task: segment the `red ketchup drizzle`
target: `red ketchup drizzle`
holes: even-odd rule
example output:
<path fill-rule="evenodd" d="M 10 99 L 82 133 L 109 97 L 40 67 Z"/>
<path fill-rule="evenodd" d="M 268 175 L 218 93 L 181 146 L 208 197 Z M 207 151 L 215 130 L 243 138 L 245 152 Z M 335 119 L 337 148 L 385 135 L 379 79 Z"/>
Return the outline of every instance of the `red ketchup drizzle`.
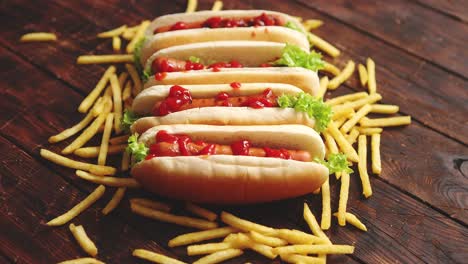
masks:
<path fill-rule="evenodd" d="M 211 155 L 215 154 L 216 145 L 214 144 L 208 144 L 208 145 L 203 148 L 203 149 L 199 151 L 198 155 Z"/>
<path fill-rule="evenodd" d="M 155 140 L 156 138 L 156 143 L 160 143 L 163 142 L 173 144 L 177 144 L 180 154 L 179 156 L 190 156 L 190 153 L 187 146 L 188 143 L 191 143 L 191 139 L 188 136 L 184 135 L 172 135 L 168 133 L 168 132 L 164 130 L 160 130 L 156 135 Z M 159 149 L 157 144 L 154 144 L 150 146 L 149 151 L 149 155 L 145 158 L 149 159 L 148 156 L 154 157 L 161 156 L 160 149 Z"/>
<path fill-rule="evenodd" d="M 239 89 L 241 87 L 241 83 L 237 82 L 233 82 L 229 85 L 234 89 Z"/>
<path fill-rule="evenodd" d="M 177 22 L 173 25 L 171 27 L 169 30 L 169 31 L 173 31 L 187 29 L 188 27 L 186 23 L 179 21 L 181 22 Z"/>
<path fill-rule="evenodd" d="M 242 68 L 243 66 L 242 64 L 237 61 L 233 60 L 229 62 L 220 62 L 214 63 L 208 66 L 207 68 L 214 68 L 212 69 L 219 68 Z"/>
<path fill-rule="evenodd" d="M 186 61 L 185 68 L 185 70 L 200 70 L 204 69 L 204 65 L 203 64 L 189 61 Z"/>
<path fill-rule="evenodd" d="M 227 100 L 229 98 L 229 94 L 225 92 L 221 92 L 217 94 L 216 99 L 217 100 Z"/>
<path fill-rule="evenodd" d="M 249 97 L 247 101 L 243 105 L 246 106 L 254 108 L 273 107 L 276 99 L 276 97 L 273 93 L 271 89 L 272 88 L 268 88 L 263 91 L 263 92 L 261 96 L 255 97 Z"/>
<path fill-rule="evenodd" d="M 278 149 L 273 149 L 266 147 L 264 147 L 265 155 L 267 157 L 271 157 L 283 159 L 291 159 L 291 154 L 286 149 L 282 149 L 276 150 Z"/>
<path fill-rule="evenodd" d="M 155 74 L 155 80 L 160 81 L 161 81 L 166 78 L 167 74 L 166 72 L 159 72 Z"/>
<path fill-rule="evenodd" d="M 170 88 L 169 96 L 165 98 L 157 108 L 153 109 L 153 114 L 156 116 L 162 116 L 166 115 L 170 113 L 179 111 L 182 106 L 192 101 L 192 97 L 190 91 L 178 85 L 175 85 Z"/>
<path fill-rule="evenodd" d="M 241 140 L 231 144 L 231 148 L 233 153 L 233 155 L 240 155 L 247 156 L 249 155 L 250 143 L 248 140 Z"/>

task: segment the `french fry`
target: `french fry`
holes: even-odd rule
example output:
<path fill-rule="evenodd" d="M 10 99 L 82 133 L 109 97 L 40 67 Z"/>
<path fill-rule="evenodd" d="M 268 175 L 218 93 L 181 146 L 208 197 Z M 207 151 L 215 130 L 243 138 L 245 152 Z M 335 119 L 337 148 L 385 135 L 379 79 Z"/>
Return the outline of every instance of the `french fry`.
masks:
<path fill-rule="evenodd" d="M 122 95 L 122 100 L 125 101 L 126 101 L 131 97 L 132 85 L 130 81 L 127 81 L 123 90 Z"/>
<path fill-rule="evenodd" d="M 141 24 L 131 27 L 127 27 L 127 29 L 122 33 L 122 37 L 127 40 L 129 40 L 129 41 L 133 39 L 140 25 Z"/>
<path fill-rule="evenodd" d="M 114 119 L 114 130 L 116 134 L 120 134 L 121 132 L 121 125 L 120 127 L 122 116 L 122 106 L 121 89 L 117 77 L 114 73 L 110 78 L 113 100 L 114 105 L 113 110 L 115 118 Z"/>
<path fill-rule="evenodd" d="M 381 165 L 380 146 L 380 141 L 381 137 L 378 133 L 376 134 L 372 134 L 371 137 L 371 147 L 372 167 L 372 172 L 378 175 L 380 175 L 382 170 Z"/>
<path fill-rule="evenodd" d="M 91 110 L 89 111 L 92 113 L 93 117 L 97 117 L 103 110 L 104 106 L 104 97 L 102 96 L 100 96 L 95 102 Z M 107 92 L 107 89 L 106 90 Z"/>
<path fill-rule="evenodd" d="M 88 254 L 93 257 L 94 257 L 98 254 L 98 250 L 96 246 L 93 241 L 89 238 L 84 229 L 82 225 L 76 226 L 73 223 L 69 225 L 69 229 L 76 240 L 82 249 Z"/>
<path fill-rule="evenodd" d="M 407 125 L 411 124 L 411 117 L 409 116 L 400 116 L 398 117 L 378 118 L 373 119 L 365 118 L 361 119 L 359 123 L 363 127 L 383 127 L 398 126 Z"/>
<path fill-rule="evenodd" d="M 100 33 L 96 36 L 99 38 L 109 38 L 116 37 L 122 34 L 127 30 L 127 26 L 125 25 L 123 25 L 121 26 L 105 32 Z"/>
<path fill-rule="evenodd" d="M 142 38 L 147 27 L 149 26 L 150 22 L 151 21 L 145 20 L 139 26 L 134 35 L 134 36 L 126 48 L 127 53 L 133 53 L 135 46 L 140 39 Z M 132 60 L 126 62 L 132 62 L 133 58 L 133 54 L 131 54 Z"/>
<path fill-rule="evenodd" d="M 211 10 L 214 11 L 218 11 L 222 10 L 223 4 L 223 2 L 219 0 L 216 0 L 213 5 Z"/>
<path fill-rule="evenodd" d="M 102 212 L 105 215 L 109 214 L 112 211 L 117 207 L 123 198 L 125 194 L 126 189 L 125 187 L 121 187 L 117 189 L 112 198 L 103 209 Z"/>
<path fill-rule="evenodd" d="M 142 84 L 137 72 L 134 66 L 130 64 L 126 64 L 125 66 L 131 77 L 134 85 L 133 86 L 133 90 L 132 94 L 135 96 L 140 92 L 142 88 Z"/>
<path fill-rule="evenodd" d="M 322 20 L 314 19 L 308 19 L 302 22 L 302 23 L 307 32 L 308 32 L 321 26 L 322 24 L 323 26 L 323 22 Z"/>
<path fill-rule="evenodd" d="M 325 76 L 320 79 L 320 89 L 316 96 L 320 98 L 323 98 L 327 90 L 327 85 L 328 87 L 329 80 L 327 76 Z"/>
<path fill-rule="evenodd" d="M 329 125 L 328 130 L 333 137 L 340 148 L 346 155 L 349 160 L 355 162 L 357 162 L 359 159 L 358 155 L 355 150 L 344 137 L 343 135 L 338 129 L 334 122 L 332 120 Z"/>
<path fill-rule="evenodd" d="M 216 243 L 209 243 L 197 245 L 191 245 L 187 247 L 187 253 L 189 256 L 202 255 L 210 254 L 219 251 L 231 248 L 233 248 L 233 246 L 231 242 L 220 242 Z"/>
<path fill-rule="evenodd" d="M 248 248 L 270 259 L 273 259 L 277 257 L 277 255 L 273 253 L 273 248 L 270 246 L 265 245 L 258 243 L 253 240 L 247 235 L 243 233 L 238 233 L 240 234 L 231 234 L 234 238 L 231 242 L 234 248 L 245 249 L 243 248 Z"/>
<path fill-rule="evenodd" d="M 36 32 L 32 33 L 29 33 L 25 34 L 20 38 L 20 42 L 40 42 L 51 41 L 55 41 L 57 40 L 57 36 L 53 33 L 41 32 Z"/>
<path fill-rule="evenodd" d="M 115 35 L 112 39 L 112 46 L 113 50 L 117 52 L 120 51 L 121 47 L 121 41 L 120 37 L 116 36 Z"/>
<path fill-rule="evenodd" d="M 336 57 L 340 55 L 340 51 L 335 47 L 326 41 L 319 37 L 311 33 L 308 33 L 307 35 L 309 42 L 319 49 L 323 51 L 333 57 Z"/>
<path fill-rule="evenodd" d="M 322 259 L 317 257 L 307 256 L 296 254 L 282 254 L 280 256 L 283 261 L 290 263 L 294 263 L 311 264 L 325 264 L 325 261 Z"/>
<path fill-rule="evenodd" d="M 287 254 L 353 254 L 354 250 L 354 246 L 344 245 L 294 245 L 288 246 L 278 247 L 274 249 L 274 252 L 280 255 Z"/>
<path fill-rule="evenodd" d="M 363 87 L 367 84 L 368 80 L 368 76 L 367 71 L 365 66 L 361 64 L 358 65 L 358 70 L 360 82 Z"/>
<path fill-rule="evenodd" d="M 122 171 L 127 171 L 129 169 L 130 163 L 130 154 L 126 151 L 124 151 L 122 155 L 121 168 Z"/>
<path fill-rule="evenodd" d="M 100 146 L 91 146 L 93 147 L 88 147 L 80 148 L 74 151 L 73 154 L 80 157 L 85 158 L 94 158 L 98 157 L 100 148 Z M 126 145 L 122 144 L 123 145 L 112 145 L 108 147 L 107 155 L 118 154 L 124 152 Z"/>
<path fill-rule="evenodd" d="M 346 172 L 342 172 L 341 181 L 340 194 L 339 199 L 338 212 L 337 214 L 338 222 L 340 226 L 344 226 L 346 223 L 346 214 L 347 204 L 349 192 L 349 185 L 350 177 L 348 173 Z"/>
<path fill-rule="evenodd" d="M 219 263 L 224 261 L 238 256 L 244 253 L 243 252 L 243 251 L 239 249 L 227 249 L 217 252 L 216 252 L 201 258 L 193 263 L 194 264 L 212 264 Z"/>
<path fill-rule="evenodd" d="M 371 127 L 373 128 L 361 127 L 356 127 L 360 134 L 363 135 L 367 135 L 378 134 L 382 133 L 383 129 L 381 128 Z"/>
<path fill-rule="evenodd" d="M 314 235 L 308 234 L 299 230 L 281 229 L 280 228 L 277 232 L 276 236 L 284 240 L 285 240 L 291 244 L 324 244 L 328 243 L 327 239 L 325 239 L 316 235 Z"/>
<path fill-rule="evenodd" d="M 322 192 L 322 209 L 321 226 L 322 230 L 327 230 L 330 228 L 331 222 L 331 204 L 329 180 L 327 179 L 323 185 L 321 186 Z"/>
<path fill-rule="evenodd" d="M 98 97 L 99 95 L 106 86 L 109 80 L 111 75 L 115 73 L 116 69 L 115 66 L 110 66 L 105 72 L 94 88 L 81 103 L 78 109 L 78 111 L 82 113 L 86 113 L 88 110 L 93 104 Z"/>
<path fill-rule="evenodd" d="M 346 65 L 344 69 L 330 81 L 328 85 L 328 89 L 333 90 L 337 89 L 340 85 L 346 81 L 353 73 L 355 69 L 355 64 L 353 61 L 349 60 Z"/>
<path fill-rule="evenodd" d="M 306 203 L 304 203 L 303 217 L 306 222 L 314 235 L 318 237 L 323 239 L 324 242 L 325 240 L 325 244 L 332 244 L 328 237 L 325 234 L 318 223 L 315 217 Z"/>
<path fill-rule="evenodd" d="M 352 116 L 352 118 L 347 121 L 346 122 L 340 129 L 342 133 L 347 133 L 358 123 L 360 119 L 367 115 L 371 110 L 371 106 L 368 104 L 366 104 L 357 111 L 356 114 Z"/>
<path fill-rule="evenodd" d="M 358 93 L 353 93 L 341 96 L 336 97 L 332 99 L 326 101 L 325 103 L 331 106 L 333 106 L 345 103 L 346 102 L 356 101 L 357 100 L 368 97 L 369 96 L 368 93 L 364 92 L 356 92 Z"/>
<path fill-rule="evenodd" d="M 193 203 L 189 202 L 187 202 L 185 206 L 186 210 L 196 215 L 206 219 L 210 221 L 215 221 L 217 218 L 217 214 L 199 206 Z"/>
<path fill-rule="evenodd" d="M 372 194 L 372 190 L 370 182 L 368 173 L 367 172 L 367 143 L 366 136 L 361 134 L 358 138 L 358 150 L 359 156 L 358 169 L 362 183 L 363 193 L 366 198 L 370 197 Z"/>
<path fill-rule="evenodd" d="M 345 216 L 346 218 L 346 222 L 347 222 L 359 229 L 363 231 L 367 231 L 367 229 L 366 227 L 354 214 L 347 212 Z"/>
<path fill-rule="evenodd" d="M 207 240 L 224 237 L 237 231 L 235 228 L 229 227 L 222 227 L 218 228 L 209 230 L 190 233 L 180 235 L 172 239 L 168 243 L 168 247 L 174 247 L 192 244 L 195 243 Z"/>
<path fill-rule="evenodd" d="M 399 106 L 395 105 L 374 104 L 373 104 L 372 106 L 371 113 L 386 114 L 394 114 L 398 112 L 399 110 Z"/>
<path fill-rule="evenodd" d="M 92 121 L 94 117 L 92 113 L 90 111 L 85 117 L 85 118 L 78 123 L 71 127 L 64 130 L 58 134 L 50 137 L 48 138 L 49 143 L 56 143 L 68 138 L 72 136 L 80 131 L 86 127 Z"/>
<path fill-rule="evenodd" d="M 53 219 L 46 224 L 49 226 L 60 226 L 68 222 L 85 210 L 89 207 L 100 198 L 104 194 L 105 190 L 105 186 L 101 185 L 100 185 L 89 195 L 82 201 L 76 205 L 71 209 L 67 212 Z"/>
<path fill-rule="evenodd" d="M 367 67 L 368 79 L 368 83 L 369 93 L 372 94 L 376 93 L 377 89 L 376 77 L 375 72 L 375 65 L 374 61 L 370 58 L 367 58 Z"/>
<path fill-rule="evenodd" d="M 118 77 L 119 85 L 119 86 L 121 89 L 121 93 L 122 93 L 125 83 L 127 80 L 129 76 L 130 75 L 126 72 L 124 71 L 120 73 Z"/>
<path fill-rule="evenodd" d="M 135 249 L 132 253 L 133 256 L 139 258 L 150 261 L 154 263 L 165 264 L 186 264 L 186 263 L 170 257 L 144 249 Z"/>
<path fill-rule="evenodd" d="M 276 231 L 275 229 L 246 220 L 240 218 L 229 213 L 223 211 L 221 214 L 221 220 L 226 224 L 233 227 L 246 232 L 255 231 L 262 234 L 267 235 L 273 235 L 277 232 Z"/>
<path fill-rule="evenodd" d="M 335 76 L 339 75 L 341 71 L 339 68 L 332 64 L 328 62 L 324 61 L 324 68 L 320 70 L 323 71 L 333 74 Z"/>
<path fill-rule="evenodd" d="M 115 137 L 109 139 L 109 143 L 112 145 L 115 145 L 126 144 L 128 140 L 129 136 L 130 135 L 124 135 Z"/>
<path fill-rule="evenodd" d="M 279 238 L 271 236 L 267 236 L 254 231 L 250 231 L 249 235 L 252 240 L 258 243 L 272 247 L 275 247 L 287 245 L 288 243 L 286 240 Z"/>
<path fill-rule="evenodd" d="M 102 166 L 94 164 L 86 163 L 72 160 L 45 149 L 40 149 L 40 155 L 44 158 L 59 165 L 64 166 L 70 168 L 88 171 L 95 174 L 102 175 L 113 175 L 116 173 L 116 169 L 112 167 L 106 166 Z"/>
<path fill-rule="evenodd" d="M 333 121 L 336 127 L 339 128 L 345 123 L 348 118 L 346 117 L 342 117 Z"/>
<path fill-rule="evenodd" d="M 141 205 L 137 203 L 131 203 L 131 208 L 132 212 L 145 217 L 164 222 L 172 223 L 183 226 L 191 227 L 199 229 L 213 229 L 217 227 L 217 223 L 195 218 L 175 215 L 160 211 L 149 208 Z"/>
<path fill-rule="evenodd" d="M 357 128 L 355 126 L 351 131 L 346 137 L 346 140 L 350 143 L 348 144 L 353 145 L 356 141 L 360 133 L 359 132 Z"/>
<path fill-rule="evenodd" d="M 356 110 L 367 104 L 372 104 L 382 99 L 382 97 L 380 94 L 376 93 L 373 94 L 358 100 L 351 102 L 347 103 L 346 105 L 353 108 L 355 110 Z"/>
<path fill-rule="evenodd" d="M 167 212 L 168 212 L 171 210 L 171 206 L 165 203 L 148 199 L 144 198 L 134 198 L 130 199 L 130 201 L 131 204 L 138 204 L 142 206 L 160 211 Z"/>
<path fill-rule="evenodd" d="M 87 257 L 85 258 L 81 258 L 64 261 L 57 263 L 58 264 L 105 264 L 105 263 L 98 260 L 94 258 Z"/>
<path fill-rule="evenodd" d="M 332 107 L 333 114 L 332 119 L 332 120 L 336 120 L 341 118 L 344 117 L 348 118 L 353 116 L 355 113 L 354 109 L 346 105 L 339 105 L 341 106 L 336 106 Z"/>
<path fill-rule="evenodd" d="M 188 0 L 187 5 L 187 7 L 185 13 L 191 13 L 196 11 L 198 2 L 197 0 Z"/>
<path fill-rule="evenodd" d="M 133 55 L 131 54 L 108 54 L 104 55 L 82 55 L 77 58 L 77 64 L 99 64 L 118 63 L 128 63 L 133 61 Z"/>
<path fill-rule="evenodd" d="M 104 130 L 98 156 L 98 165 L 105 165 L 107 157 L 108 148 L 110 135 L 112 132 L 112 124 L 114 117 L 113 113 L 109 113 L 106 118 L 105 124 L 104 126 Z"/>
<path fill-rule="evenodd" d="M 139 188 L 141 187 L 139 183 L 133 178 L 122 178 L 110 176 L 98 176 L 81 170 L 77 170 L 76 173 L 77 176 L 85 180 L 98 184 L 100 184 L 111 187 L 122 187 L 135 188 Z"/>
<path fill-rule="evenodd" d="M 327 156 L 327 159 L 330 155 L 331 154 L 335 154 L 339 153 L 338 147 L 334 139 L 327 131 L 323 131 L 322 134 L 324 137 L 326 146 L 328 151 L 326 152 Z M 337 180 L 338 179 L 339 179 L 341 175 L 341 173 L 336 173 Z M 322 193 L 322 197 L 323 199 L 323 195 Z"/>

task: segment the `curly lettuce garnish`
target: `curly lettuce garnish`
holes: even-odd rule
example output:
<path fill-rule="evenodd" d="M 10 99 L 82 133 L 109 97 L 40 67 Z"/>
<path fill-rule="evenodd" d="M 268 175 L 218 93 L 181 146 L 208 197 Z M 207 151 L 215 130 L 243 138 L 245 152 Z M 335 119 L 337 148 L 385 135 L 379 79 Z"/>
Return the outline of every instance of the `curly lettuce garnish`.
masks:
<path fill-rule="evenodd" d="M 305 34 L 305 33 L 302 28 L 297 25 L 296 23 L 289 21 L 283 26 L 299 32 Z"/>
<path fill-rule="evenodd" d="M 345 154 L 340 153 L 338 154 L 330 154 L 328 158 L 328 161 L 326 161 L 316 158 L 315 161 L 325 166 L 329 169 L 329 173 L 330 175 L 338 172 L 343 172 L 352 173 L 353 171 L 349 166 L 347 160 L 347 158 Z"/>
<path fill-rule="evenodd" d="M 126 149 L 126 152 L 130 154 L 132 156 L 133 162 L 137 163 L 145 159 L 148 153 L 149 149 L 150 148 L 146 147 L 144 143 L 139 143 L 138 140 L 138 134 L 134 134 L 129 137 L 128 141 L 128 145 Z"/>
<path fill-rule="evenodd" d="M 297 46 L 289 44 L 286 44 L 285 48 L 283 49 L 281 57 L 277 60 L 273 62 L 273 65 L 279 66 L 298 67 L 302 67 L 313 71 L 317 71 L 324 68 L 324 62 L 321 58 L 321 54 L 314 51 L 312 51 L 309 53 L 303 50 Z"/>
<path fill-rule="evenodd" d="M 143 37 L 135 44 L 135 46 L 133 54 L 133 58 L 135 66 L 135 67 L 140 74 L 141 75 L 143 75 L 144 70 L 143 67 L 140 62 L 141 56 L 141 51 L 146 39 L 147 38 Z"/>
<path fill-rule="evenodd" d="M 330 121 L 332 117 L 332 110 L 330 106 L 324 103 L 321 98 L 316 98 L 309 94 L 302 92 L 296 95 L 289 95 L 285 94 L 281 95 L 278 99 L 278 105 L 282 108 L 293 108 L 297 111 L 304 112 L 308 114 L 308 116 L 315 119 L 315 131 L 321 132 L 327 128 Z"/>
<path fill-rule="evenodd" d="M 201 58 L 194 56 L 190 56 L 189 58 L 189 62 L 190 61 L 194 63 L 199 63 L 201 62 Z"/>
<path fill-rule="evenodd" d="M 129 110 L 125 110 L 123 116 L 121 120 L 121 129 L 126 132 L 129 132 L 130 130 L 131 125 L 140 117 L 136 115 L 136 114 Z"/>

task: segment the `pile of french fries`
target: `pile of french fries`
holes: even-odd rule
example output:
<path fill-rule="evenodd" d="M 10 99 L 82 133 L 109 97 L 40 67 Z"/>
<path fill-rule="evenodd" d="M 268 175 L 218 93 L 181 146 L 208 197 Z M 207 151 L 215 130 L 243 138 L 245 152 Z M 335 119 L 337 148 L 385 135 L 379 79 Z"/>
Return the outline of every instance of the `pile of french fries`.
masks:
<path fill-rule="evenodd" d="M 122 26 L 97 35 L 98 38 L 111 38 L 113 51 L 121 52 L 123 39 L 127 41 L 126 54 L 86 55 L 77 57 L 77 64 L 125 63 L 123 71 L 117 74 L 117 67 L 113 65 L 108 67 L 95 87 L 79 105 L 78 112 L 87 114 L 79 123 L 49 138 L 49 143 L 58 143 L 75 135 L 82 131 L 78 137 L 62 150 L 63 156 L 45 149 L 39 150 L 42 157 L 60 165 L 75 169 L 77 177 L 99 185 L 91 194 L 67 212 L 49 221 L 48 226 L 62 226 L 72 220 L 102 197 L 107 187 L 116 187 L 114 195 L 101 212 L 106 215 L 113 211 L 124 197 L 127 188 L 141 188 L 133 178 L 114 176 L 119 172 L 128 171 L 131 157 L 124 151 L 129 135 L 123 134 L 120 126 L 123 110 L 130 108 L 133 98 L 142 90 L 142 84 L 136 68 L 131 64 L 136 43 L 141 39 L 150 22 L 146 20 L 133 27 Z M 217 263 L 239 256 L 246 250 L 252 250 L 270 259 L 278 257 L 289 263 L 326 263 L 327 254 L 352 254 L 355 247 L 347 245 L 334 245 L 323 231 L 330 228 L 332 220 L 330 188 L 328 179 L 314 194 L 321 193 L 323 205 L 320 225 L 305 202 L 303 217 L 310 229 L 311 234 L 298 230 L 280 229 L 264 226 L 238 217 L 223 211 L 218 218 L 227 226 L 219 227 L 217 214 L 192 203 L 185 203 L 185 210 L 198 217 L 191 217 L 171 214 L 171 205 L 143 198 L 131 198 L 130 202 L 132 213 L 159 221 L 204 230 L 177 236 L 168 242 L 169 247 L 187 246 L 187 256 L 207 255 L 193 263 Z M 367 166 L 368 136 L 371 142 L 370 147 L 372 173 L 379 175 L 382 170 L 380 154 L 381 133 L 385 127 L 411 124 L 411 116 L 398 116 L 369 119 L 368 115 L 392 115 L 398 113 L 399 107 L 395 105 L 378 104 L 383 97 L 378 93 L 374 61 L 368 57 L 366 65 L 358 64 L 359 83 L 368 91 L 348 94 L 325 101 L 333 110 L 332 122 L 322 135 L 325 142 L 327 155 L 341 153 L 346 154 L 349 164 L 357 166 L 364 197 L 369 198 L 372 192 Z M 363 231 L 368 230 L 355 214 L 348 212 L 347 205 L 351 175 L 349 171 L 336 172 L 336 178 L 341 181 L 338 209 L 334 214 L 340 227 L 348 223 Z M 342 70 L 328 61 L 322 71 L 330 75 L 321 78 L 319 96 L 324 97 L 327 91 L 337 89 L 352 76 L 355 70 L 355 63 L 350 59 Z M 90 256 L 60 263 L 103 263 L 95 258 L 99 251 L 81 225 L 72 224 L 68 227 L 80 246 Z M 308 32 L 308 38 L 313 46 L 334 58 L 340 55 L 340 50 L 310 31 L 321 26 L 323 21 L 312 19 L 301 21 Z M 176 259 L 143 249 L 134 249 L 133 256 L 157 263 L 185 263 Z M 38 32 L 24 35 L 19 41 L 57 41 L 56 34 Z M 106 165 L 108 155 L 122 154 L 120 169 Z M 83 146 L 95 136 L 102 138 L 99 146 Z M 194 12 L 197 8 L 197 0 L 189 0 L 186 12 Z M 96 158 L 96 163 L 78 161 L 64 156 L 70 154 L 86 160 Z M 211 10 L 222 10 L 223 1 L 215 1 Z M 224 239 L 218 242 L 198 244 L 212 239 Z"/>

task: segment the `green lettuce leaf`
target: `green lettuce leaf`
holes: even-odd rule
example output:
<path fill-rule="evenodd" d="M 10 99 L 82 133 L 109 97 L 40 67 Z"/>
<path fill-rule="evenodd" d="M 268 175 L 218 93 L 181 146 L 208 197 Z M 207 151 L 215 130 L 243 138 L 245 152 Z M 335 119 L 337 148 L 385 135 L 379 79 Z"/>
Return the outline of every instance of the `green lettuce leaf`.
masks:
<path fill-rule="evenodd" d="M 321 54 L 314 51 L 312 51 L 309 53 L 294 45 L 287 44 L 283 50 L 281 57 L 277 60 L 273 62 L 273 65 L 279 66 L 298 67 L 302 67 L 313 71 L 317 71 L 324 68 L 324 63 L 321 58 Z"/>
<path fill-rule="evenodd" d="M 143 75 L 143 71 L 144 71 L 143 67 L 145 67 L 140 63 L 141 55 L 141 51 L 146 39 L 147 38 L 143 37 L 136 43 L 133 54 L 133 60 L 136 68 L 140 75 Z"/>
<path fill-rule="evenodd" d="M 289 21 L 283 26 L 299 32 L 305 34 L 305 33 L 302 28 L 299 27 L 296 23 Z"/>
<path fill-rule="evenodd" d="M 293 108 L 297 111 L 304 112 L 308 114 L 308 116 L 315 119 L 315 131 L 321 132 L 327 128 L 330 121 L 332 117 L 332 110 L 330 106 L 324 103 L 321 98 L 316 98 L 309 94 L 302 92 L 296 95 L 290 95 L 284 94 L 280 96 L 277 100 L 278 104 L 281 108 Z"/>
<path fill-rule="evenodd" d="M 129 153 L 132 157 L 134 163 L 139 162 L 145 159 L 148 153 L 149 149 L 150 148 L 146 147 L 144 143 L 138 143 L 138 135 L 134 134 L 129 137 L 128 141 L 128 145 L 126 149 L 127 153 Z"/>
<path fill-rule="evenodd" d="M 140 117 L 131 111 L 127 110 L 125 110 L 123 116 L 121 120 L 121 129 L 126 132 L 128 133 L 130 130 L 131 125 Z"/>
<path fill-rule="evenodd" d="M 195 56 L 191 56 L 189 57 L 189 61 L 190 61 L 194 63 L 200 63 L 201 61 L 201 59 Z"/>
<path fill-rule="evenodd" d="M 354 171 L 348 166 L 347 158 L 345 154 L 340 153 L 338 154 L 330 154 L 328 158 L 328 161 L 321 160 L 317 158 L 314 160 L 317 162 L 324 165 L 325 166 L 329 169 L 329 173 L 330 175 L 334 173 L 340 172 L 344 172 L 351 173 Z"/>

